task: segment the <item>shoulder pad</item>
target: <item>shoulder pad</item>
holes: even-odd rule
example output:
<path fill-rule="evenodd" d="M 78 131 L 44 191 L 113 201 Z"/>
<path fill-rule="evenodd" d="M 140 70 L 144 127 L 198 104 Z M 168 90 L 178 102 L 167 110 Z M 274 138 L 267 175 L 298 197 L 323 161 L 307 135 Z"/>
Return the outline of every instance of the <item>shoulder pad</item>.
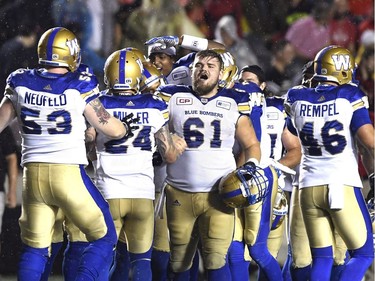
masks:
<path fill-rule="evenodd" d="M 84 72 L 74 72 L 74 74 L 78 76 L 78 80 L 76 76 L 75 79 L 71 80 L 74 85 L 74 87 L 82 93 L 86 93 L 92 91 L 96 88 L 98 88 L 98 81 L 96 76 L 90 73 Z"/>

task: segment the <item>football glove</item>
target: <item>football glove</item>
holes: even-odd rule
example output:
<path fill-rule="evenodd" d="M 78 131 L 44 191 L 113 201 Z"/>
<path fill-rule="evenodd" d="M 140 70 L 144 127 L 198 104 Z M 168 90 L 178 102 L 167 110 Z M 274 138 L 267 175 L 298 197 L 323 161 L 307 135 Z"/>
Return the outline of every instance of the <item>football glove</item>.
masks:
<path fill-rule="evenodd" d="M 284 165 L 277 161 L 272 158 L 269 158 L 269 165 L 273 166 L 275 169 L 278 175 L 278 177 L 281 173 L 281 172 L 292 175 L 296 175 L 296 171 Z"/>
<path fill-rule="evenodd" d="M 295 171 L 284 165 L 272 158 L 270 158 L 269 161 L 270 161 L 270 165 L 274 168 L 277 174 L 278 180 L 278 187 L 284 190 L 286 184 L 285 183 L 285 179 L 287 174 L 294 175 L 296 175 L 296 171 Z"/>
<path fill-rule="evenodd" d="M 145 45 L 153 45 L 153 47 L 156 51 L 157 48 L 163 49 L 166 49 L 171 47 L 176 46 L 179 44 L 179 37 L 177 36 L 161 36 L 159 37 L 154 37 L 145 42 Z"/>
<path fill-rule="evenodd" d="M 127 134 L 123 137 L 129 138 L 134 136 L 134 135 L 133 131 L 140 128 L 138 127 L 140 126 L 134 125 L 139 122 L 139 118 L 133 118 L 133 113 L 130 113 L 122 119 L 121 120 L 121 121 L 125 127 L 127 132 L 125 133 Z"/>
<path fill-rule="evenodd" d="M 252 168 L 250 169 L 254 169 L 259 165 L 259 161 L 255 158 L 251 158 L 249 159 L 248 159 L 246 163 L 241 166 L 242 167 L 246 168 L 247 167 Z"/>
<path fill-rule="evenodd" d="M 153 153 L 153 157 L 152 162 L 154 167 L 159 166 L 161 166 L 163 162 L 163 159 L 161 155 L 158 151 L 156 151 Z"/>

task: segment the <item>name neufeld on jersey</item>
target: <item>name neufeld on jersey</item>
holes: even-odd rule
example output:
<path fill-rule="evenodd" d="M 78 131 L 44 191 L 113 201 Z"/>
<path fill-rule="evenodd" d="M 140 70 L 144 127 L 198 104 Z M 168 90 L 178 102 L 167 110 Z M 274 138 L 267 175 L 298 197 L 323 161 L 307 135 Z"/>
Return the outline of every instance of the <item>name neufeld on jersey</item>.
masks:
<path fill-rule="evenodd" d="M 40 106 L 63 106 L 67 104 L 67 100 L 65 94 L 58 95 L 58 96 L 50 94 L 51 95 L 45 95 L 38 93 L 26 92 L 24 102 L 28 104 Z"/>

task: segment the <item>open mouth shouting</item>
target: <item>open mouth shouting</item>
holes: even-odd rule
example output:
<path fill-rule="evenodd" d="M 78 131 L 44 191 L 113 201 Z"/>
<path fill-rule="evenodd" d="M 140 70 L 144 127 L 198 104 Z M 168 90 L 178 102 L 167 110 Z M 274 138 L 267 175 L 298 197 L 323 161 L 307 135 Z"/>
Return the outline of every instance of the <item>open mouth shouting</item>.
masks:
<path fill-rule="evenodd" d="M 207 80 L 208 78 L 208 76 L 206 72 L 205 72 L 203 74 L 202 72 L 199 76 L 199 79 L 202 80 Z"/>

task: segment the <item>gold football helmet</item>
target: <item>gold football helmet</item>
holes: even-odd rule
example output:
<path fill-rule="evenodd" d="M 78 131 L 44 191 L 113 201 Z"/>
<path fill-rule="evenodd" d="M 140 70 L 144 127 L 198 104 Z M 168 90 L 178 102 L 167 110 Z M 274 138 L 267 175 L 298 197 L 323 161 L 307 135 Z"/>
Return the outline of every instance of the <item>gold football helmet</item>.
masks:
<path fill-rule="evenodd" d="M 140 87 L 140 83 L 142 79 L 143 66 L 141 61 L 137 55 L 132 51 L 126 49 L 122 49 L 112 53 L 107 59 L 104 66 L 104 82 L 109 89 L 116 90 L 130 90 L 138 93 Z"/>
<path fill-rule="evenodd" d="M 231 88 L 236 80 L 237 80 L 238 68 L 236 65 L 236 63 L 235 59 L 231 53 L 223 49 L 213 49 L 213 50 L 221 55 L 223 62 L 223 76 L 222 78 L 219 82 L 219 86 L 225 88 Z"/>
<path fill-rule="evenodd" d="M 165 83 L 164 77 L 161 72 L 157 69 L 155 65 L 154 66 L 151 62 L 145 61 L 141 64 L 143 64 L 143 78 L 140 85 L 140 90 L 141 92 L 148 91 L 154 92 L 160 85 L 164 85 Z"/>
<path fill-rule="evenodd" d="M 141 61 L 142 63 L 146 61 L 147 61 L 146 57 L 142 51 L 136 48 L 132 47 L 128 47 L 124 49 L 131 51 L 136 54 Z"/>
<path fill-rule="evenodd" d="M 81 60 L 81 50 L 77 39 L 74 33 L 65 28 L 61 27 L 56 27 L 48 30 L 42 35 L 39 41 L 38 46 L 38 52 L 39 64 L 43 65 L 59 67 L 67 67 L 71 72 L 75 71 L 79 67 Z"/>
<path fill-rule="evenodd" d="M 268 185 L 269 181 L 261 168 L 249 165 L 245 165 L 233 171 L 226 176 L 221 179 L 219 183 L 219 194 L 221 195 L 222 199 L 227 206 L 234 208 L 243 208 L 257 203 L 261 201 L 266 197 L 268 190 Z"/>
<path fill-rule="evenodd" d="M 331 45 L 320 50 L 315 57 L 314 62 L 314 69 L 315 73 L 313 79 L 320 82 L 327 81 L 338 83 L 339 85 L 346 84 L 352 81 L 353 72 L 355 67 L 355 61 L 353 56 L 350 51 L 344 48 L 339 46 Z"/>

